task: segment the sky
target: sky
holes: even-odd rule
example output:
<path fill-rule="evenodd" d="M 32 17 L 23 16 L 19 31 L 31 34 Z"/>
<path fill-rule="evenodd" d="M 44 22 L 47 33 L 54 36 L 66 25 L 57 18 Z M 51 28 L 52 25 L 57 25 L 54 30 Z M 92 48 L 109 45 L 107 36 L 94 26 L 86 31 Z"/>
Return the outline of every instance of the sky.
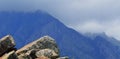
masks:
<path fill-rule="evenodd" d="M 105 32 L 107 35 L 112 36 L 118 39 L 119 41 L 120 39 L 120 0 L 0 0 L 0 11 L 12 11 L 10 10 L 18 11 L 33 12 L 37 10 L 42 10 L 47 12 L 58 19 L 62 22 L 69 27 L 70 27 L 82 33 L 90 32 L 93 33 L 98 33 Z"/>

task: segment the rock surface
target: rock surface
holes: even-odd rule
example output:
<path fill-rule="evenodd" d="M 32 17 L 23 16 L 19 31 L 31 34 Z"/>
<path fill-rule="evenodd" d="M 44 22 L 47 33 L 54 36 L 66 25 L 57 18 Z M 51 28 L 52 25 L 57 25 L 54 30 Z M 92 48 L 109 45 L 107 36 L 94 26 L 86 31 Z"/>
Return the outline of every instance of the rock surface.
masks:
<path fill-rule="evenodd" d="M 37 58 L 38 57 L 43 56 L 50 58 L 54 58 L 53 59 L 58 57 L 60 55 L 54 52 L 56 51 L 48 49 L 44 49 L 39 51 L 36 53 Z"/>
<path fill-rule="evenodd" d="M 18 59 L 17 54 L 16 55 L 15 51 L 10 51 L 12 52 L 7 53 L 1 57 L 3 58 L 1 59 Z"/>
<path fill-rule="evenodd" d="M 69 59 L 66 57 L 58 57 L 60 56 L 59 51 L 59 50 L 56 43 L 53 38 L 49 37 L 50 36 L 45 36 L 35 41 L 34 41 L 31 43 L 16 51 L 14 48 L 15 44 L 13 37 L 9 35 L 8 35 L 4 37 L 0 40 L 0 52 L 1 56 L 0 59 Z"/>
<path fill-rule="evenodd" d="M 13 37 L 9 35 L 6 36 L 0 39 L 0 56 L 5 53 L 9 51 L 14 48 L 15 44 Z"/>
<path fill-rule="evenodd" d="M 35 49 L 41 49 L 39 50 L 43 49 L 47 49 L 46 48 L 54 50 L 57 54 L 59 54 L 59 50 L 56 44 L 56 43 L 53 38 L 52 38 L 48 36 L 45 36 L 41 38 L 25 46 L 17 51 L 16 52 L 17 54 L 24 53 L 25 53 L 30 50 Z"/>
<path fill-rule="evenodd" d="M 50 59 L 50 58 L 43 56 L 41 56 L 39 57 L 35 59 Z"/>

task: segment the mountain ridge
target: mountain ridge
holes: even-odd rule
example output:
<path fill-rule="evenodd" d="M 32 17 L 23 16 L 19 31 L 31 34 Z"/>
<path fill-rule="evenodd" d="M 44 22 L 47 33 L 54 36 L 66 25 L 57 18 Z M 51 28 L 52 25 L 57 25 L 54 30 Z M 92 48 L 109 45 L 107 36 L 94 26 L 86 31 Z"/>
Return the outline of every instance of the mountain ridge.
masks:
<path fill-rule="evenodd" d="M 106 59 L 110 58 L 115 59 L 120 58 L 118 46 L 115 45 L 109 42 L 107 39 L 100 36 L 95 37 L 93 41 L 92 38 L 88 37 L 87 37 L 76 31 L 66 26 L 61 22 L 60 21 L 49 14 L 41 11 L 37 12 L 28 12 L 26 13 L 22 12 L 6 13 L 8 12 L 2 13 L 0 13 L 0 37 L 9 34 L 13 36 L 14 37 L 17 44 L 16 46 L 18 49 L 31 42 L 38 38 L 43 36 L 48 35 L 56 39 L 56 41 L 61 52 L 61 55 L 66 55 L 70 57 L 70 59 L 74 58 L 75 59 Z M 114 56 L 111 56 L 112 55 Z"/>

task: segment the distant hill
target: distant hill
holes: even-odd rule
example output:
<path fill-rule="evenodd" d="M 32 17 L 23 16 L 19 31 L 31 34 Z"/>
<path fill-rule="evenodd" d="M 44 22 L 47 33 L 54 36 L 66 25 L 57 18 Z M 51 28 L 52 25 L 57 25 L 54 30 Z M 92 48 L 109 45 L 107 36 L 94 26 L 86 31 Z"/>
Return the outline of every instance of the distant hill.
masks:
<path fill-rule="evenodd" d="M 115 44 L 116 41 L 117 43 L 119 42 L 114 39 L 110 38 L 106 36 L 107 38 L 103 37 L 105 36 L 101 34 L 93 37 L 88 37 L 87 35 L 83 35 L 76 31 L 72 29 L 67 27 L 57 19 L 53 17 L 47 13 L 42 11 L 38 11 L 36 12 L 0 12 L 0 37 L 2 37 L 8 34 L 12 35 L 14 37 L 17 44 L 16 46 L 18 49 L 31 42 L 35 40 L 33 39 L 37 39 L 45 35 L 48 35 L 54 38 L 57 42 L 59 46 L 61 52 L 61 56 L 62 55 L 66 56 L 65 55 L 70 57 L 70 59 L 120 59 L 120 53 L 119 44 Z M 111 41 L 114 40 L 114 43 Z"/>

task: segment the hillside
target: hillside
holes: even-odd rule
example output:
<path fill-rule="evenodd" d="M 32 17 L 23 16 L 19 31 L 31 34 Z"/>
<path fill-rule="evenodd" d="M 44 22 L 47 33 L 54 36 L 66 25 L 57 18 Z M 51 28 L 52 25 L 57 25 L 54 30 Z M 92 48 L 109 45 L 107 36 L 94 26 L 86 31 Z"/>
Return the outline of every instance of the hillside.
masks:
<path fill-rule="evenodd" d="M 70 59 L 74 58 L 75 59 L 120 59 L 120 51 L 119 46 L 110 42 L 108 38 L 104 38 L 103 36 L 99 35 L 94 38 L 94 39 L 81 34 L 78 32 L 72 29 L 67 27 L 57 19 L 53 17 L 47 13 L 42 11 L 39 11 L 35 12 L 4 12 L 0 12 L 0 37 L 2 37 L 8 34 L 12 35 L 14 37 L 17 44 L 16 46 L 18 49 L 31 42 L 38 38 L 43 36 L 48 35 L 56 39 L 56 41 L 61 52 L 61 55 L 69 56 L 70 58 Z"/>

